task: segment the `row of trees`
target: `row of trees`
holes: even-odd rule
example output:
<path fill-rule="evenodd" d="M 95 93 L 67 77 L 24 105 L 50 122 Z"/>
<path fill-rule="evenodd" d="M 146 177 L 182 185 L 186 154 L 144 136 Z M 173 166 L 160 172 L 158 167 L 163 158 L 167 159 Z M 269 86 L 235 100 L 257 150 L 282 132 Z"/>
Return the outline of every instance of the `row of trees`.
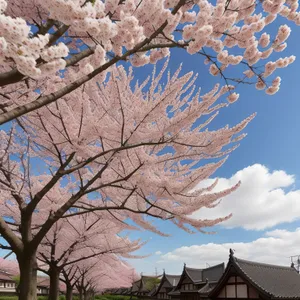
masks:
<path fill-rule="evenodd" d="M 86 300 L 93 299 L 94 295 L 106 289 L 121 286 L 128 287 L 138 278 L 134 271 L 123 259 L 136 256 L 130 254 L 141 247 L 142 243 L 138 240 L 132 242 L 125 236 L 120 236 L 120 232 L 124 227 L 119 226 L 102 216 L 95 214 L 88 215 L 81 215 L 68 219 L 62 219 L 53 226 L 42 242 L 37 253 L 37 264 L 36 269 L 48 276 L 50 282 L 49 291 L 49 300 L 57 300 L 61 291 L 65 294 L 67 300 L 72 300 L 74 289 L 80 300 Z M 10 274 L 14 278 L 18 279 L 20 270 L 16 261 L 5 259 L 0 259 L 0 269 Z M 19 292 L 19 280 L 17 280 L 17 292 Z"/>
<path fill-rule="evenodd" d="M 12 1 L 0 0 L 0 58 L 1 62 L 0 87 L 0 124 L 5 124 L 0 132 L 0 233 L 4 241 L 0 247 L 14 252 L 20 269 L 20 300 L 36 300 L 37 271 L 42 261 L 44 270 L 51 278 L 53 300 L 57 297 L 58 274 L 73 273 L 85 256 L 91 259 L 109 255 L 124 256 L 140 247 L 139 242 L 131 242 L 117 235 L 129 227 L 142 228 L 166 236 L 152 222 L 152 218 L 168 220 L 183 230 L 190 232 L 214 225 L 231 216 L 227 216 L 214 220 L 195 220 L 191 214 L 203 207 L 213 208 L 221 198 L 235 190 L 239 184 L 219 193 L 210 193 L 217 182 L 208 187 L 194 191 L 197 184 L 211 176 L 223 163 L 244 136 L 241 132 L 254 116 L 249 117 L 232 127 L 226 126 L 217 130 L 209 130 L 209 126 L 221 109 L 235 102 L 239 96 L 232 84 L 253 83 L 270 95 L 278 91 L 281 79 L 272 75 L 276 69 L 285 67 L 294 61 L 294 56 L 272 60 L 273 54 L 284 50 L 291 29 L 285 24 L 280 24 L 277 33 L 272 36 L 263 30 L 278 17 L 300 23 L 297 0 L 220 0 L 216 1 L 200 0 L 28 0 Z M 124 61 L 129 61 L 134 67 L 154 63 L 170 54 L 170 48 L 178 48 L 203 57 L 211 75 L 220 77 L 221 82 L 204 95 L 195 86 L 196 76 L 192 72 L 181 76 L 180 68 L 172 74 L 166 72 L 167 64 L 140 83 L 134 80 L 132 69 L 128 68 Z M 112 234 L 104 239 L 107 221 Z M 241 75 L 233 78 L 230 74 L 235 69 Z M 225 94 L 228 100 L 221 100 Z"/>

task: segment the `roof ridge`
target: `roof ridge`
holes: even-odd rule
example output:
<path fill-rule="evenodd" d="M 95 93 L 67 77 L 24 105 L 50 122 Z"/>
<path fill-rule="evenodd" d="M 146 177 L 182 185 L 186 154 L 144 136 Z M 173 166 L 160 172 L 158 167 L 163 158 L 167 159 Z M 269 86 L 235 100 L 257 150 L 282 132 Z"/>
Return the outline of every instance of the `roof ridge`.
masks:
<path fill-rule="evenodd" d="M 201 271 L 205 269 L 194 268 L 188 267 L 186 267 L 186 268 L 186 269 L 195 270 Z"/>
<path fill-rule="evenodd" d="M 202 269 L 205 270 L 206 270 L 214 268 L 219 267 L 223 265 L 224 267 L 224 262 L 222 263 L 220 263 L 216 265 L 208 267 L 209 268 Z"/>
<path fill-rule="evenodd" d="M 238 264 L 239 262 L 239 261 L 243 263 L 247 263 L 253 265 L 259 265 L 265 267 L 275 268 L 280 269 L 285 269 L 293 271 L 297 271 L 295 269 L 290 266 L 284 266 L 272 264 L 263 263 L 261 262 L 251 261 L 234 257 L 234 259 Z"/>

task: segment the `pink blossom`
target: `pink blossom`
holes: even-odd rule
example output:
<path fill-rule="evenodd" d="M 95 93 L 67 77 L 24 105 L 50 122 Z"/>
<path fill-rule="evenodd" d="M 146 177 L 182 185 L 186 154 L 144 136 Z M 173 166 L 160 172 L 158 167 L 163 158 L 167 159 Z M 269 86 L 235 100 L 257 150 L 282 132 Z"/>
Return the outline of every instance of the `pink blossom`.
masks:
<path fill-rule="evenodd" d="M 231 93 L 227 98 L 227 100 L 231 103 L 233 103 L 238 100 L 239 96 L 239 94 L 235 93 Z"/>
<path fill-rule="evenodd" d="M 279 87 L 276 87 L 272 86 L 270 88 L 269 86 L 266 90 L 266 94 L 270 95 L 274 95 L 277 91 L 278 93 Z"/>

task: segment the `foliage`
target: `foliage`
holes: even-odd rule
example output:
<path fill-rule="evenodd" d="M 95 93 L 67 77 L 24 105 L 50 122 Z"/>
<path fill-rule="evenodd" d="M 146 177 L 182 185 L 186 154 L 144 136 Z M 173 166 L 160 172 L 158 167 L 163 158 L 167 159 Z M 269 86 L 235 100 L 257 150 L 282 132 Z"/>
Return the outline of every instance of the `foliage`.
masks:
<path fill-rule="evenodd" d="M 151 291 L 156 285 L 160 283 L 160 279 L 158 278 L 152 277 L 154 278 L 149 277 L 145 279 L 144 278 L 145 284 L 145 286 L 147 290 Z"/>

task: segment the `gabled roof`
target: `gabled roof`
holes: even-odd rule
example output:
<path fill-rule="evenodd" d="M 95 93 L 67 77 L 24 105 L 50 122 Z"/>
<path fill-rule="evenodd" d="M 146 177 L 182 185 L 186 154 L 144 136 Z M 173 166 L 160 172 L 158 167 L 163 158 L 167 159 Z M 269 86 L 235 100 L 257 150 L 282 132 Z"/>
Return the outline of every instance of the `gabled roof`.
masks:
<path fill-rule="evenodd" d="M 216 265 L 202 270 L 202 282 L 207 281 L 210 283 L 217 282 L 222 276 L 224 272 L 225 268 L 225 264 L 223 263 Z"/>
<path fill-rule="evenodd" d="M 185 270 L 188 276 L 194 283 L 198 281 L 202 281 L 202 271 L 204 270 L 200 269 L 196 269 L 194 268 L 185 267 Z"/>
<path fill-rule="evenodd" d="M 139 288 L 140 288 L 141 280 L 141 279 L 133 283 L 131 291 L 134 292 L 138 292 Z"/>
<path fill-rule="evenodd" d="M 253 262 L 248 261 L 239 259 L 234 257 L 235 264 L 239 267 L 240 271 L 255 285 L 274 298 L 300 298 L 300 276 L 297 272 L 293 267 L 286 267 Z"/>
<path fill-rule="evenodd" d="M 223 263 L 203 269 L 199 269 L 191 268 L 184 266 L 183 272 L 179 281 L 178 286 L 184 278 L 186 274 L 191 280 L 194 284 L 200 284 L 208 282 L 206 281 L 213 282 L 218 281 L 221 277 L 224 272 L 225 267 L 224 263 Z"/>
<path fill-rule="evenodd" d="M 140 279 L 137 281 L 133 283 L 131 291 L 135 296 L 135 294 L 151 292 L 155 286 L 157 284 L 153 281 L 156 279 L 159 279 L 160 276 L 148 276 L 142 275 Z"/>
<path fill-rule="evenodd" d="M 232 250 L 230 252 L 230 257 L 224 274 L 217 285 L 215 289 L 208 295 L 213 297 L 220 290 L 232 272 L 234 271 L 247 282 L 249 283 L 261 293 L 269 298 L 276 299 L 300 299 L 300 276 L 294 268 L 295 267 L 288 267 L 261 263 L 240 259 L 234 256 Z"/>
<path fill-rule="evenodd" d="M 151 294 L 153 296 L 155 296 L 161 289 L 166 282 L 168 283 L 171 288 L 174 287 L 172 288 L 176 287 L 181 277 L 181 275 L 173 275 L 167 274 L 164 272 L 159 285 L 157 286 L 156 291 Z"/>
<path fill-rule="evenodd" d="M 167 279 L 171 286 L 172 285 L 174 287 L 176 286 L 180 279 L 181 275 L 175 275 L 165 274 L 166 279 Z"/>

